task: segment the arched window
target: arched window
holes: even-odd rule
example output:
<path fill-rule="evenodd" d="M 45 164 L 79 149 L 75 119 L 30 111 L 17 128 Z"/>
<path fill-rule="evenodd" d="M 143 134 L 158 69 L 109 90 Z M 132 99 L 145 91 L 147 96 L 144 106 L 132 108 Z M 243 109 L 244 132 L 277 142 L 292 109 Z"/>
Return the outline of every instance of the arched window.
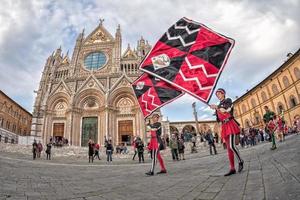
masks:
<path fill-rule="evenodd" d="M 300 79 L 300 71 L 298 67 L 295 67 L 294 69 L 294 73 L 297 80 Z"/>
<path fill-rule="evenodd" d="M 283 109 L 284 111 L 284 106 L 280 101 L 277 105 L 277 110 L 278 114 L 282 113 Z"/>
<path fill-rule="evenodd" d="M 253 108 L 256 106 L 256 102 L 254 98 L 251 99 L 251 104 Z"/>
<path fill-rule="evenodd" d="M 242 107 L 242 111 L 244 114 L 247 110 L 245 105 L 243 103 Z"/>
<path fill-rule="evenodd" d="M 266 101 L 267 100 L 267 96 L 265 92 L 263 90 L 261 93 L 261 97 L 263 101 Z"/>
<path fill-rule="evenodd" d="M 255 112 L 254 114 L 255 120 L 255 124 L 259 124 L 261 120 L 261 117 L 258 112 Z"/>
<path fill-rule="evenodd" d="M 249 128 L 250 126 L 250 122 L 247 118 L 245 121 L 245 125 L 246 127 L 244 128 Z"/>
<path fill-rule="evenodd" d="M 285 88 L 287 88 L 290 84 L 288 79 L 285 75 L 282 80 Z"/>
<path fill-rule="evenodd" d="M 291 95 L 289 99 L 290 104 L 290 108 L 292 108 L 296 106 L 297 105 L 297 101 L 295 97 L 292 95 Z"/>
<path fill-rule="evenodd" d="M 279 91 L 276 84 L 273 84 L 272 86 L 272 90 L 275 96 Z"/>

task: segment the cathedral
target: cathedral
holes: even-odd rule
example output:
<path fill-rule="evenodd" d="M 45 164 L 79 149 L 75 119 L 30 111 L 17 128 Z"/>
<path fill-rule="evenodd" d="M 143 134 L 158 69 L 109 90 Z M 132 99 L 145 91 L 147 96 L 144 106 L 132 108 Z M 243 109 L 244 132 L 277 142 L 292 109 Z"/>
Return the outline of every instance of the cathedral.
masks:
<path fill-rule="evenodd" d="M 34 105 L 32 124 L 31 131 L 31 135 L 42 139 L 44 143 L 48 142 L 51 137 L 60 139 L 64 138 L 68 140 L 70 145 L 81 146 L 87 146 L 88 140 L 91 139 L 100 144 L 104 144 L 105 138 L 111 138 L 114 144 L 119 144 L 131 141 L 134 136 L 139 136 L 144 138 L 145 123 L 137 101 L 130 84 L 142 73 L 138 70 L 139 64 L 152 47 L 142 37 L 137 43 L 137 47 L 133 49 L 129 45 L 122 55 L 122 38 L 120 26 L 116 27 L 116 32 L 114 37 L 107 31 L 103 25 L 102 19 L 99 24 L 89 35 L 85 36 L 84 31 L 78 35 L 71 58 L 68 54 L 63 55 L 60 47 L 51 55 L 47 59 L 43 71 Z"/>

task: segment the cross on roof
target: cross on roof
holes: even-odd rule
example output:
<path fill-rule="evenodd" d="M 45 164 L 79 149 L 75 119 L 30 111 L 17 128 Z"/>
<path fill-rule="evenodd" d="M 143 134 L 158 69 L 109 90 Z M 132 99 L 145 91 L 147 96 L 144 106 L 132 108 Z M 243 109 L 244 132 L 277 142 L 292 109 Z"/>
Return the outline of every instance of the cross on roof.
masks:
<path fill-rule="evenodd" d="M 104 20 L 105 19 L 101 18 L 99 20 L 101 26 L 103 24 Z"/>

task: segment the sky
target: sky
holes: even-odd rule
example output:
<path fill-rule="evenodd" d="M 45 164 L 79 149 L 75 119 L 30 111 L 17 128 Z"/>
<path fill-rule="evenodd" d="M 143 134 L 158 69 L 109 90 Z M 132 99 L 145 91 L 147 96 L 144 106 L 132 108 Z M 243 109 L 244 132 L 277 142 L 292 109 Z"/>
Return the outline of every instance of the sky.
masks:
<path fill-rule="evenodd" d="M 182 17 L 186 17 L 204 24 L 214 30 L 235 40 L 235 46 L 216 87 L 221 87 L 226 89 L 228 96 L 233 99 L 237 96 L 242 96 L 247 90 L 252 88 L 284 63 L 287 53 L 295 53 L 300 47 L 300 19 L 299 15 L 300 5 L 300 0 L 254 0 L 250 1 L 234 0 L 163 0 L 69 0 L 0 0 L 0 89 L 30 112 L 32 113 L 35 95 L 33 91 L 37 90 L 43 68 L 48 56 L 61 45 L 64 54 L 68 51 L 71 56 L 77 36 L 84 28 L 87 34 L 93 31 L 99 23 L 99 18 L 105 18 L 104 26 L 113 36 L 118 24 L 120 24 L 122 33 L 122 46 L 124 52 L 128 43 L 135 48 L 138 39 L 142 36 L 153 45 L 172 24 Z M 161 109 L 164 119 L 176 121 L 194 120 L 192 104 L 195 101 L 199 120 L 206 120 L 214 119 L 212 112 L 206 104 L 187 94 Z M 210 103 L 217 103 L 217 99 L 213 96 Z"/>

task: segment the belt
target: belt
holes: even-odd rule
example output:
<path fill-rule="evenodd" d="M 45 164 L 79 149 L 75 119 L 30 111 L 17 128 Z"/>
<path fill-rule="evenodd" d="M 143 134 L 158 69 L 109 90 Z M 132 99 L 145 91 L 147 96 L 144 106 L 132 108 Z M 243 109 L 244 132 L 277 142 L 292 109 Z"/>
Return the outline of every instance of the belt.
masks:
<path fill-rule="evenodd" d="M 233 119 L 234 119 L 234 117 L 230 117 L 221 121 L 223 125 L 224 124 L 228 122 Z"/>

